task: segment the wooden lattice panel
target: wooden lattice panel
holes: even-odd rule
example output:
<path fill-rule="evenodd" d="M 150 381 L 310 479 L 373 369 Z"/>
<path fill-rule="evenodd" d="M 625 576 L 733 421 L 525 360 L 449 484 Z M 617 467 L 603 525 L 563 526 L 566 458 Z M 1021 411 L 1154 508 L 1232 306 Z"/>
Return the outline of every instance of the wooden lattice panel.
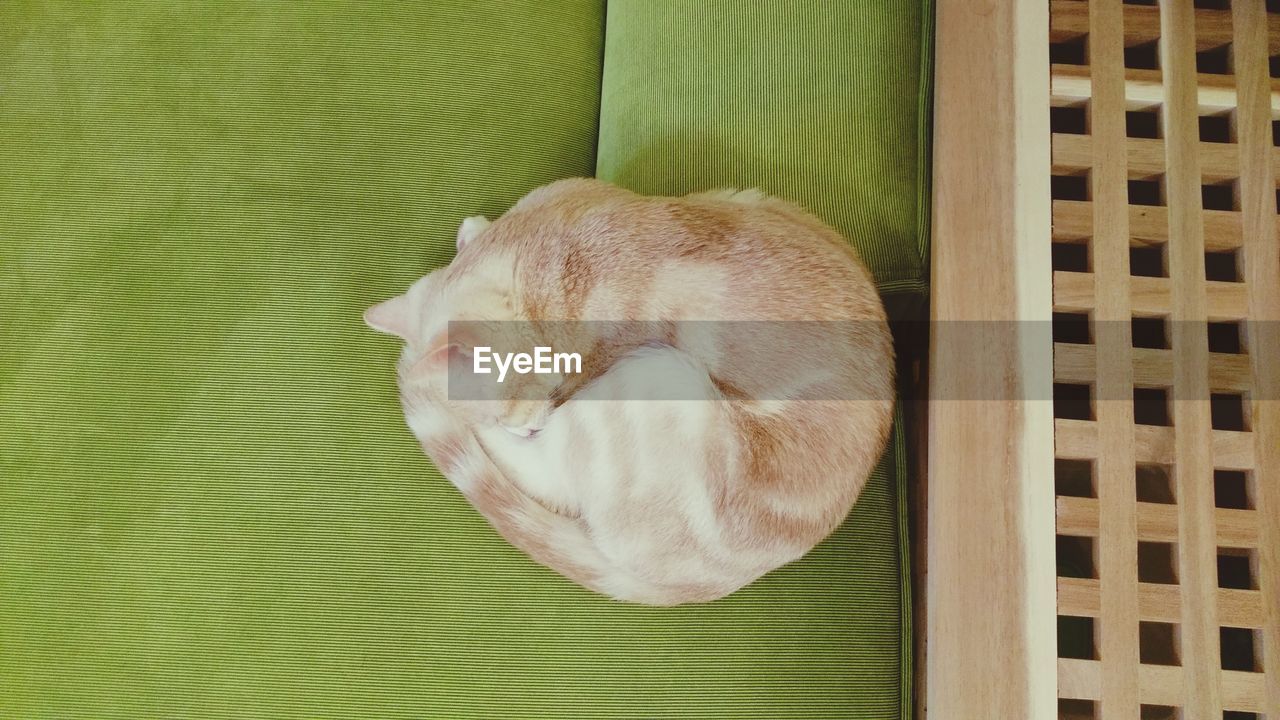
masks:
<path fill-rule="evenodd" d="M 1055 465 L 1057 504 L 1060 717 L 1069 718 L 1220 720 L 1263 717 L 1280 720 L 1280 222 L 1277 216 L 1280 124 L 1280 6 L 1266 0 L 1172 0 L 1134 5 L 1115 0 L 1051 0 Z"/>

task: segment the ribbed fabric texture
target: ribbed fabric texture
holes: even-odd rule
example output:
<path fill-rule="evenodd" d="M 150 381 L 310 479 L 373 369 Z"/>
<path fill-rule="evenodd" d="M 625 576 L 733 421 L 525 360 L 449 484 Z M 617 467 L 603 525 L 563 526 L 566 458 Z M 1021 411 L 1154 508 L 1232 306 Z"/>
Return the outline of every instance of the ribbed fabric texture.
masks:
<path fill-rule="evenodd" d="M 0 718 L 898 718 L 902 627 L 897 479 L 903 473 L 900 435 L 844 528 L 805 559 L 722 601 L 698 608 L 650 609 L 613 603 L 574 587 L 505 544 L 430 465 L 403 424 L 392 376 L 397 344 L 362 327 L 360 312 L 451 257 L 455 227 L 467 214 L 498 214 L 524 191 L 555 178 L 593 173 L 604 33 L 602 0 L 434 0 L 429 3 L 84 3 L 17 0 L 0 4 Z"/>
<path fill-rule="evenodd" d="M 717 186 L 756 187 L 801 203 L 841 231 L 860 251 L 885 292 L 923 292 L 927 282 L 927 167 L 928 73 L 922 73 L 922 34 L 930 8 L 919 0 L 832 3 L 828 0 L 609 0 L 598 170 L 601 177 L 650 194 L 678 194 Z"/>
<path fill-rule="evenodd" d="M 711 187 L 756 187 L 802 204 L 836 228 L 855 246 L 875 276 L 891 312 L 914 318 L 926 295 L 927 278 L 931 25 L 932 11 L 928 0 L 832 3 L 825 0 L 699 0 L 609 0 L 597 175 L 643 193 L 676 195 Z M 902 628 L 897 646 L 868 644 L 844 660 L 847 670 L 882 683 L 879 692 L 862 694 L 840 709 L 848 716 L 909 717 L 911 709 L 910 593 L 905 516 L 898 522 L 902 593 L 878 597 L 886 616 Z M 905 469 L 900 469 L 893 492 L 905 508 Z M 877 705 L 887 698 L 897 698 L 897 707 Z"/>

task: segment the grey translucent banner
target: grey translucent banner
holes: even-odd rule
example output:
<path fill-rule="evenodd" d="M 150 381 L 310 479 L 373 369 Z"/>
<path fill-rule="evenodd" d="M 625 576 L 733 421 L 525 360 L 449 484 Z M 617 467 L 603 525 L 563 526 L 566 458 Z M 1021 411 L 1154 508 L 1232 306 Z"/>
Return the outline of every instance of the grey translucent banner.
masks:
<path fill-rule="evenodd" d="M 922 392 L 923 384 L 885 382 L 884 375 L 896 362 L 885 357 L 883 325 L 861 321 L 465 322 L 449 324 L 448 394 L 451 400 L 564 400 L 568 398 L 626 400 L 747 400 L 751 401 L 886 400 Z M 1100 322 L 1069 315 L 1042 322 L 969 321 L 940 323 L 898 322 L 891 327 L 900 353 L 921 358 L 928 356 L 973 370 L 973 383 L 961 374 L 957 382 L 933 389 L 933 400 L 1057 400 L 1071 403 L 1141 399 L 1161 392 L 1165 400 L 1207 400 L 1223 394 L 1258 400 L 1276 400 L 1280 357 L 1280 322 L 1188 322 L 1141 318 L 1128 322 Z M 1205 383 L 1174 383 L 1174 373 L 1184 367 L 1191 377 L 1202 371 Z M 1000 372 L 1020 375 L 1021 384 L 990 382 Z M 1132 356 L 1132 364 L 1108 362 L 1104 358 Z M 582 391 L 600 383 L 608 385 L 586 394 Z"/>

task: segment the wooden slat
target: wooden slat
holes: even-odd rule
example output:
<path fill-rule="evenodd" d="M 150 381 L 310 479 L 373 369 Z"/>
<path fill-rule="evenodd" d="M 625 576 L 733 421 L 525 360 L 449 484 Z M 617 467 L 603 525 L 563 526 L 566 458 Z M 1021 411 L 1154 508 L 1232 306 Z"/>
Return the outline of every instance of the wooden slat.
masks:
<path fill-rule="evenodd" d="M 1159 0 L 1159 9 L 1106 0 L 1052 0 L 1051 42 L 1088 38 L 1089 66 L 1055 65 L 1050 68 L 1050 102 L 1056 106 L 1090 105 L 1090 135 L 1054 134 L 1051 172 L 1090 176 L 1092 202 L 1054 200 L 1052 240 L 1091 244 L 1092 273 L 1053 272 L 1054 311 L 1089 313 L 1094 322 L 1092 345 L 1055 344 L 1054 380 L 1093 386 L 1095 421 L 1055 420 L 1056 456 L 1094 461 L 1097 498 L 1057 497 L 1057 532 L 1095 538 L 1098 579 L 1058 578 L 1058 612 L 1096 618 L 1100 660 L 1059 660 L 1059 696 L 1099 701 L 1100 718 L 1136 718 L 1135 703 L 1176 706 L 1184 718 L 1221 718 L 1223 709 L 1280 715 L 1280 361 L 1280 216 L 1276 211 L 1280 150 L 1272 145 L 1272 122 L 1280 119 L 1280 79 L 1269 77 L 1269 56 L 1280 53 L 1280 15 L 1266 13 L 1263 0 L 1233 0 L 1230 10 L 1196 10 L 1189 0 Z M 1144 666 L 1132 657 L 1135 619 L 1177 624 L 1182 667 Z M 1176 544 L 1179 585 L 1136 583 L 1136 562 L 1128 559 L 1138 540 Z M 1129 386 L 1170 388 L 1172 427 L 1124 426 Z M 1260 672 L 1222 672 L 1218 634 L 1220 625 L 1258 631 Z M 1176 504 L 1138 503 L 1127 498 L 1136 487 L 1133 466 L 1139 462 L 1167 465 L 1176 484 Z M 1218 548 L 1247 548 L 1252 554 L 1258 591 L 1217 588 Z M 1250 432 L 1214 431 L 1210 425 L 1209 390 L 1248 395 Z M 1214 507 L 1214 469 L 1250 471 L 1255 510 Z M 1126 320 L 1131 316 L 1168 317 L 1172 349 L 1127 349 Z M 1248 321 L 1245 355 L 1209 354 L 1205 321 Z M 1165 245 L 1169 278 L 1128 277 L 1126 246 Z M 1204 252 L 1240 249 L 1241 283 L 1206 282 Z M 1161 111 L 1163 139 L 1126 138 L 1119 109 Z M 1165 207 L 1127 206 L 1120 195 L 1125 180 L 1162 178 Z M 1198 116 L 1232 111 L 1236 143 L 1200 143 Z M 1205 211 L 1201 205 L 1201 184 L 1236 182 L 1239 211 Z M 1231 46 L 1235 75 L 1197 74 L 1195 51 Z M 1120 50 L 1159 39 L 1160 70 L 1124 69 Z"/>
<path fill-rule="evenodd" d="M 1257 548 L 1259 544 L 1259 517 L 1256 510 L 1216 508 L 1214 512 L 1217 526 L 1217 544 L 1222 547 L 1245 548 Z M 1099 537 L 1099 499 L 1064 496 L 1056 498 L 1057 516 L 1057 527 L 1059 534 L 1086 537 Z M 1137 503 L 1136 535 L 1143 541 L 1172 543 L 1178 541 L 1178 509 L 1176 505 L 1149 503 Z"/>
<path fill-rule="evenodd" d="M 1043 480 L 1053 473 L 1052 409 L 1043 399 L 1051 380 L 1049 336 L 1040 331 L 1051 318 L 1051 271 L 1048 61 L 1048 5 L 1043 2 L 972 3 L 948 0 L 935 6 L 934 118 L 930 329 L 973 320 L 980 330 L 967 337 L 948 332 L 947 342 L 930 342 L 929 369 L 927 544 L 927 709 L 935 719 L 988 717 L 1051 720 L 1056 717 L 1055 677 L 1054 594 L 1053 488 Z M 954 398 L 987 398 L 958 403 Z"/>
<path fill-rule="evenodd" d="M 1271 702 L 1265 683 L 1271 681 L 1269 677 L 1258 673 L 1234 671 L 1222 671 L 1221 676 L 1222 696 L 1224 707 L 1236 711 L 1262 713 L 1268 713 L 1268 718 L 1277 711 L 1277 706 Z"/>
<path fill-rule="evenodd" d="M 1089 33 L 1088 2 L 1084 0 L 1053 0 L 1051 4 L 1050 33 L 1050 43 L 1058 43 L 1076 39 Z M 1196 46 L 1199 51 L 1213 49 L 1232 42 L 1232 17 L 1230 11 L 1210 10 L 1195 10 Z M 1139 45 L 1157 40 L 1160 32 L 1158 8 L 1138 5 L 1125 5 L 1123 16 L 1124 41 L 1126 46 Z M 1266 17 L 1270 40 L 1269 49 L 1270 54 L 1280 53 L 1280 16 L 1272 14 Z"/>
<path fill-rule="evenodd" d="M 1189 86 L 1192 96 L 1192 110 L 1200 114 L 1215 114 L 1235 109 L 1237 102 L 1234 79 L 1229 75 L 1201 74 L 1196 78 L 1193 73 Z M 1051 103 L 1055 106 L 1071 106 L 1085 102 L 1093 96 L 1090 67 L 1079 65 L 1055 64 L 1051 66 Z M 1148 111 L 1167 105 L 1161 70 L 1126 69 L 1125 94 L 1127 110 Z M 1280 119 L 1280 80 L 1272 80 L 1270 84 L 1270 103 L 1273 119 Z"/>
<path fill-rule="evenodd" d="M 1093 236 L 1092 203 L 1085 201 L 1054 200 L 1053 205 L 1053 238 L 1055 242 L 1086 242 Z M 1131 246 L 1141 246 L 1162 244 L 1168 241 L 1167 208 L 1155 206 L 1129 206 Z M 1239 249 L 1242 245 L 1241 215 L 1237 212 L 1206 210 L 1204 214 L 1205 230 L 1205 249 L 1209 251 L 1225 251 Z"/>
<path fill-rule="evenodd" d="M 1058 658 L 1058 689 L 1059 697 L 1066 698 L 1098 701 L 1101 696 L 1101 665 L 1097 661 L 1076 659 Z"/>
<path fill-rule="evenodd" d="M 1176 284 L 1172 278 L 1143 277 L 1131 277 L 1132 309 L 1134 316 L 1170 316 L 1174 309 Z M 1201 281 L 1202 291 L 1206 296 L 1206 311 L 1208 319 L 1215 321 L 1240 321 L 1248 316 L 1247 286 L 1243 283 Z M 1062 271 L 1054 271 L 1053 276 L 1054 312 L 1090 312 L 1096 305 L 1093 274 Z M 1196 323 L 1171 323 L 1171 330 L 1175 333 L 1181 329 L 1194 328 Z M 1203 278 L 1204 258 L 1200 253 L 1200 273 Z"/>
<path fill-rule="evenodd" d="M 1268 55 L 1275 53 L 1276 32 L 1270 33 L 1272 46 L 1268 47 L 1266 26 L 1280 18 L 1264 12 L 1262 2 L 1233 2 L 1233 49 L 1239 104 L 1236 120 L 1241 156 L 1239 195 L 1245 241 L 1243 277 L 1249 289 L 1249 310 L 1253 331 L 1248 334 L 1255 388 L 1251 403 L 1251 420 L 1256 456 L 1253 477 L 1260 538 L 1257 567 L 1260 592 L 1266 617 L 1261 633 L 1262 664 L 1266 674 L 1264 694 L 1269 719 L 1280 715 L 1280 234 L 1276 226 L 1277 200 L 1274 190 L 1278 175 L 1275 166 L 1265 161 L 1272 136 L 1267 94 L 1273 81 L 1268 76 Z"/>
<path fill-rule="evenodd" d="M 1054 382 L 1080 384 L 1092 384 L 1097 376 L 1096 349 L 1091 345 L 1064 343 L 1054 343 Z M 1244 393 L 1252 388 L 1252 374 L 1250 368 L 1250 356 L 1219 353 L 1209 353 L 1209 386 L 1215 392 L 1227 392 Z M 1171 387 L 1173 375 L 1173 359 L 1171 350 L 1144 348 L 1133 348 L 1132 353 L 1133 384 L 1140 387 Z M 1097 396 L 1100 400 L 1113 398 L 1099 390 Z"/>
<path fill-rule="evenodd" d="M 1086 171 L 1091 167 L 1093 152 L 1093 136 L 1056 132 L 1052 138 L 1052 161 L 1054 174 L 1075 174 Z M 1127 138 L 1125 149 L 1129 179 L 1149 180 L 1158 177 L 1166 171 L 1163 140 L 1147 138 Z M 1202 181 L 1206 183 L 1219 183 L 1237 179 L 1240 174 L 1239 145 L 1230 143 L 1200 142 L 1199 147 L 1201 162 Z M 1267 148 L 1262 151 L 1269 155 L 1274 176 L 1280 176 L 1276 169 L 1280 169 L 1280 148 Z"/>
<path fill-rule="evenodd" d="M 1141 665 L 1139 669 L 1139 694 L 1143 704 L 1184 707 L 1183 718 L 1198 718 L 1203 716 L 1189 715 L 1183 702 L 1187 696 L 1188 673 L 1184 667 L 1152 665 Z M 1227 708 L 1244 712 L 1263 712 L 1264 676 L 1258 673 L 1215 670 L 1213 686 L 1221 688 L 1220 699 Z M 1102 664 L 1098 661 L 1062 658 L 1058 659 L 1059 697 L 1097 701 L 1101 699 Z"/>
<path fill-rule="evenodd" d="M 1168 168 L 1164 184 L 1169 211 L 1168 254 L 1171 292 L 1172 346 L 1174 357 L 1173 421 L 1177 440 L 1174 455 L 1179 515 L 1178 564 L 1182 592 L 1181 657 L 1190 659 L 1178 687 L 1184 716 L 1199 718 L 1220 718 L 1223 710 L 1219 628 L 1216 602 L 1217 564 L 1213 477 L 1213 450 L 1209 400 L 1207 327 L 1202 322 L 1212 314 L 1205 281 L 1204 238 L 1198 148 L 1198 110 L 1205 107 L 1206 96 L 1217 91 L 1196 74 L 1194 13 L 1189 0 L 1160 0 L 1160 55 L 1165 103 L 1162 115 Z M 1233 82 L 1229 106 L 1236 104 Z"/>
<path fill-rule="evenodd" d="M 1133 381 L 1129 266 L 1128 191 L 1127 182 L 1123 16 L 1120 2 L 1089 3 L 1090 59 L 1093 76 L 1091 115 L 1094 149 L 1091 165 L 1094 234 L 1093 243 L 1095 294 L 1095 350 L 1100 362 L 1112 370 L 1095 380 L 1098 397 L 1132 397 Z M 1102 702 L 1111 718 L 1118 720 L 1140 720 L 1137 671 L 1139 660 L 1138 636 L 1132 630 L 1138 625 L 1137 554 L 1134 413 L 1133 402 L 1096 402 L 1099 456 L 1095 464 L 1099 502 L 1099 540 L 1095 547 L 1099 575 L 1102 580 L 1099 601 L 1102 611 L 1095 626 L 1100 654 L 1106 669 L 1102 679 Z"/>
<path fill-rule="evenodd" d="M 1224 626 L 1254 629 L 1263 627 L 1265 613 L 1260 592 L 1254 590 L 1218 589 L 1218 600 L 1220 620 Z M 1179 586 L 1138 582 L 1137 591 L 1140 620 L 1175 624 L 1180 622 L 1181 604 Z M 1098 579 L 1058 577 L 1058 615 L 1098 617 L 1101 612 Z"/>
<path fill-rule="evenodd" d="M 1057 457 L 1068 459 L 1096 459 L 1098 451 L 1096 422 L 1085 420 L 1055 419 L 1055 441 Z M 1253 470 L 1255 457 L 1253 434 L 1248 432 L 1213 430 L 1210 434 L 1214 468 L 1230 470 Z M 1170 427 L 1140 425 L 1135 427 L 1136 461 L 1142 463 L 1170 465 L 1175 461 L 1175 440 L 1174 429 Z"/>

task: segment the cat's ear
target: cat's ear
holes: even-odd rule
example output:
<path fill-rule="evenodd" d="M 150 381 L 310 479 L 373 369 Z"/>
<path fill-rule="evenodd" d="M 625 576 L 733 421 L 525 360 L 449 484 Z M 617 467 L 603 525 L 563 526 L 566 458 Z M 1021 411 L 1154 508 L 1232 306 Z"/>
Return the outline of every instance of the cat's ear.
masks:
<path fill-rule="evenodd" d="M 430 374 L 446 370 L 451 362 L 469 361 L 473 352 L 474 344 L 470 333 L 456 327 L 452 331 L 446 330 L 437 333 L 427 344 L 427 348 L 423 355 L 410 369 L 410 374 Z"/>
<path fill-rule="evenodd" d="M 458 251 L 460 251 L 491 224 L 489 220 L 483 216 L 478 215 L 465 218 L 460 225 L 457 232 L 456 245 Z"/>
<path fill-rule="evenodd" d="M 409 296 L 405 294 L 390 299 L 367 309 L 363 316 L 365 323 L 374 330 L 398 336 L 409 342 L 412 329 L 412 309 Z"/>

